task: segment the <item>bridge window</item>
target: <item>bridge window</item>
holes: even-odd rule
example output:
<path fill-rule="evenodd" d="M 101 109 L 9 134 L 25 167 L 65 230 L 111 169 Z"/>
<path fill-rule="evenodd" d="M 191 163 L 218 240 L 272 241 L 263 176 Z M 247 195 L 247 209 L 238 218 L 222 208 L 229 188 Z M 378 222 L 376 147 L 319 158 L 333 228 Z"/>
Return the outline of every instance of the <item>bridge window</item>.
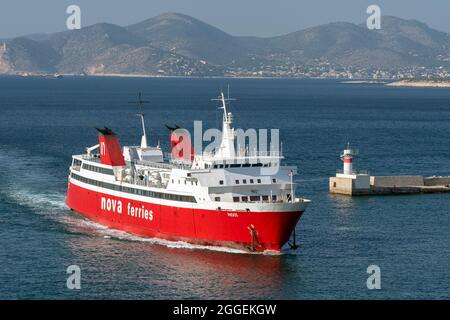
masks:
<path fill-rule="evenodd" d="M 248 197 L 246 196 L 242 196 L 242 202 L 248 202 Z"/>
<path fill-rule="evenodd" d="M 250 196 L 250 201 L 255 201 L 253 202 L 260 201 L 260 196 Z"/>
<path fill-rule="evenodd" d="M 257 183 L 261 183 L 261 179 L 257 179 Z"/>
<path fill-rule="evenodd" d="M 235 184 L 239 184 L 239 180 L 235 180 Z"/>
<path fill-rule="evenodd" d="M 245 179 L 243 179 L 243 184 L 246 184 L 247 182 L 247 180 Z"/>
<path fill-rule="evenodd" d="M 269 196 L 265 195 L 263 195 L 262 198 L 263 201 L 268 201 L 269 200 Z"/>
<path fill-rule="evenodd" d="M 254 183 L 254 179 L 250 179 L 250 184 L 253 184 Z"/>
<path fill-rule="evenodd" d="M 220 202 L 220 197 L 215 197 L 215 201 L 218 202 Z"/>
<path fill-rule="evenodd" d="M 238 196 L 234 196 L 236 197 L 233 197 L 233 202 L 239 202 L 240 198 Z"/>
<path fill-rule="evenodd" d="M 224 184 L 224 181 L 223 180 L 219 180 L 219 184 L 222 185 Z"/>
<path fill-rule="evenodd" d="M 271 182 L 276 183 L 277 182 L 275 178 L 271 180 L 273 181 Z"/>
<path fill-rule="evenodd" d="M 272 195 L 272 201 L 277 201 L 277 195 Z"/>

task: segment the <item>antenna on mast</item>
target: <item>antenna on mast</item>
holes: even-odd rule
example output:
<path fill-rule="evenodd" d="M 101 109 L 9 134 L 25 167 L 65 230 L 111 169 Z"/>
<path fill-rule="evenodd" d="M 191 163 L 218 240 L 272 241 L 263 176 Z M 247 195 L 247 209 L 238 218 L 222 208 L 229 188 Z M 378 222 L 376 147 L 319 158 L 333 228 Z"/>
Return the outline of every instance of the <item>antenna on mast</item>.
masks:
<path fill-rule="evenodd" d="M 231 119 L 229 119 L 229 115 L 226 108 L 227 106 L 227 102 L 236 100 L 237 99 L 229 98 L 229 85 L 228 88 L 228 98 L 225 98 L 225 97 L 222 89 L 221 92 L 217 99 L 211 99 L 211 101 L 220 101 L 222 104 L 222 106 L 218 108 L 224 110 L 224 114 L 223 117 L 225 122 L 227 122 Z"/>
<path fill-rule="evenodd" d="M 141 141 L 141 148 L 148 148 L 146 130 L 145 125 L 143 109 L 143 104 L 149 103 L 149 101 L 143 100 L 142 101 L 142 96 L 141 92 L 139 92 L 138 97 L 138 101 L 132 101 L 128 103 L 131 104 L 135 104 L 139 105 L 140 110 L 141 111 L 135 115 L 139 116 L 141 118 L 143 133 Z"/>

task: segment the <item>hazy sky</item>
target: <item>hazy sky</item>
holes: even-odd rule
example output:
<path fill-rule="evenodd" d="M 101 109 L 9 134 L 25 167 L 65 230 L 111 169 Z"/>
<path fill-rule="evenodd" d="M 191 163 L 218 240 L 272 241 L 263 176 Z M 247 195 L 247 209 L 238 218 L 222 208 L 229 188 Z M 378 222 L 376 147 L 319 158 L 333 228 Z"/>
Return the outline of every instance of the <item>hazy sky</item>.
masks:
<path fill-rule="evenodd" d="M 140 0 L 0 0 L 0 38 L 23 35 L 33 33 L 45 33 L 65 30 L 67 17 L 66 9 L 69 4 L 76 4 L 80 6 L 82 11 L 82 27 L 99 22 L 107 22 L 123 25 L 131 24 L 168 11 L 184 13 L 192 16 L 218 27 L 227 32 L 236 35 L 247 35 L 268 36 L 279 35 L 312 26 L 329 22 L 344 21 L 360 23 L 367 19 L 366 9 L 369 4 L 376 4 L 380 6 L 383 14 L 416 19 L 424 22 L 434 28 L 444 31 L 450 32 L 450 0 L 444 0 L 285 0 Z"/>

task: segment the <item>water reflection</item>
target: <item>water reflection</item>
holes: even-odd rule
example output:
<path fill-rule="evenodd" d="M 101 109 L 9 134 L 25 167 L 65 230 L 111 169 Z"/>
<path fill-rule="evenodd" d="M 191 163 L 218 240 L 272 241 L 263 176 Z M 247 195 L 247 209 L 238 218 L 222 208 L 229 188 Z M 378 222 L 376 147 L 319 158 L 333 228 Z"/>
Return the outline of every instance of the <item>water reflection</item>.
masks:
<path fill-rule="evenodd" d="M 355 198 L 351 196 L 335 194 L 328 194 L 329 199 L 336 208 L 340 208 L 343 209 L 347 208 L 351 208 L 355 206 L 357 202 Z"/>
<path fill-rule="evenodd" d="M 75 234 L 66 244 L 73 255 L 74 263 L 80 265 L 83 274 L 86 278 L 83 293 L 89 298 L 109 297 L 122 298 L 155 299 L 186 298 L 239 299 L 282 298 L 283 287 L 286 277 L 291 277 L 297 273 L 297 269 L 290 266 L 296 258 L 295 256 L 281 255 L 276 256 L 228 253 L 206 250 L 169 248 L 161 245 L 138 241 L 122 240 L 113 238 L 109 239 L 92 235 Z M 117 287 L 121 287 L 121 292 L 113 291 Z"/>

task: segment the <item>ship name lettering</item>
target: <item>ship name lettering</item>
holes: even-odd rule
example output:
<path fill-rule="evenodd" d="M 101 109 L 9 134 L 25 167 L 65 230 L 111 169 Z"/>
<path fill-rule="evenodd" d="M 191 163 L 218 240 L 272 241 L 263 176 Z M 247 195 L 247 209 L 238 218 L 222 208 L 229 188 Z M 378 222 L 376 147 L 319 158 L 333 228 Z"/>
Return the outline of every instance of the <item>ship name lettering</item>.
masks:
<path fill-rule="evenodd" d="M 143 204 L 141 207 L 137 207 L 131 206 L 131 203 L 128 203 L 127 211 L 128 215 L 132 216 L 133 217 L 140 218 L 152 221 L 153 219 L 153 211 L 151 210 L 145 209 L 145 207 Z"/>
<path fill-rule="evenodd" d="M 120 214 L 122 213 L 122 202 L 119 200 L 112 199 L 103 197 L 101 199 L 101 210 L 116 212 Z"/>

